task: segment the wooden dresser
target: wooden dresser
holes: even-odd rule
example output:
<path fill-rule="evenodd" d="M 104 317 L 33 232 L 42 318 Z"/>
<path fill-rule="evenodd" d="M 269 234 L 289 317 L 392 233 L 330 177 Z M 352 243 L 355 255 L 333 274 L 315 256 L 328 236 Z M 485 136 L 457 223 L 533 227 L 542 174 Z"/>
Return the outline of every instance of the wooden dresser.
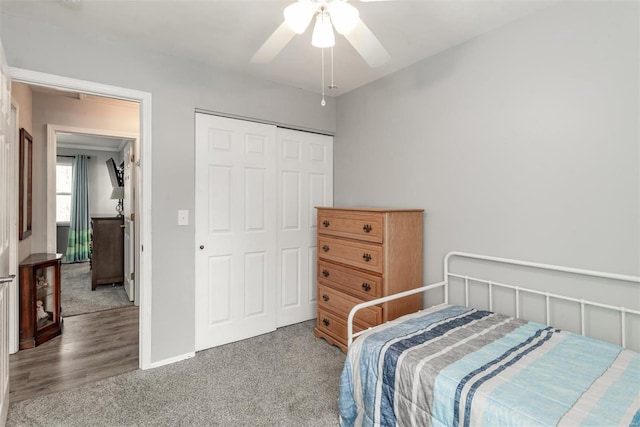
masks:
<path fill-rule="evenodd" d="M 415 288 L 423 285 L 423 210 L 362 209 L 352 208 L 329 208 L 317 207 L 318 228 L 317 245 L 318 310 L 317 325 L 314 331 L 315 337 L 320 337 L 346 351 L 347 343 L 347 317 L 352 307 L 358 303 Z M 354 331 L 361 330 L 418 310 L 422 309 L 422 295 L 420 294 L 361 310 L 354 320 Z"/>
<path fill-rule="evenodd" d="M 92 233 L 91 266 L 92 275 L 91 287 L 94 291 L 97 285 L 119 283 L 124 282 L 124 221 L 123 217 L 110 216 L 95 216 L 91 217 Z"/>

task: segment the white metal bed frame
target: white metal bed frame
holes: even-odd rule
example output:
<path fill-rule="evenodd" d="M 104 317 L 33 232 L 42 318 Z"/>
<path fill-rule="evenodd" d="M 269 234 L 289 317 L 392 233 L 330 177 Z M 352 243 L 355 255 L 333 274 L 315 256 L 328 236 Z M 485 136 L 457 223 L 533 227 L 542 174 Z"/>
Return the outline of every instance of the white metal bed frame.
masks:
<path fill-rule="evenodd" d="M 365 302 L 355 305 L 349 313 L 347 325 L 348 344 L 349 348 L 355 338 L 369 330 L 353 333 L 353 320 L 357 311 L 361 309 L 404 297 L 439 288 L 444 288 L 444 302 L 435 306 L 449 304 L 449 277 L 464 279 L 465 295 L 465 306 L 469 304 L 469 281 L 483 283 L 489 286 L 489 311 L 493 311 L 493 288 L 495 287 L 511 289 L 515 291 L 516 318 L 520 318 L 520 293 L 528 293 L 545 297 L 546 323 L 550 324 L 550 300 L 553 299 L 580 303 L 581 329 L 581 334 L 585 336 L 585 306 L 593 306 L 620 312 L 621 323 L 621 346 L 626 348 L 626 314 L 632 314 L 640 316 L 640 310 L 632 309 L 550 293 L 474 277 L 449 272 L 449 263 L 452 257 L 472 259 L 533 268 L 615 280 L 640 284 L 640 277 L 602 272 L 561 266 L 517 260 L 455 251 L 447 254 L 444 260 L 444 280 L 440 282 Z"/>

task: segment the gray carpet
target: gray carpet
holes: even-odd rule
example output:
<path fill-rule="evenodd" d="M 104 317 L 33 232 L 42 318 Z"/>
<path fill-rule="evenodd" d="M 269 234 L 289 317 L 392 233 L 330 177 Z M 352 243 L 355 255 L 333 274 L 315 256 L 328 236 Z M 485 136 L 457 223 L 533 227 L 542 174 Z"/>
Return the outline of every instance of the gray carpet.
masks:
<path fill-rule="evenodd" d="M 91 291 L 91 272 L 89 268 L 89 261 L 84 263 L 62 264 L 61 271 L 61 288 L 62 296 L 61 300 L 62 316 L 66 317 L 93 312 L 128 306 L 132 305 L 127 296 L 122 284 L 114 286 L 110 285 L 98 285 L 95 291 Z"/>
<path fill-rule="evenodd" d="M 128 373 L 74 389 L 12 404 L 9 409 L 8 426 L 247 426 L 338 426 L 337 400 L 340 375 L 345 357 L 342 351 L 313 336 L 314 320 L 278 329 L 272 333 L 197 353 L 195 358 L 150 370 Z"/>

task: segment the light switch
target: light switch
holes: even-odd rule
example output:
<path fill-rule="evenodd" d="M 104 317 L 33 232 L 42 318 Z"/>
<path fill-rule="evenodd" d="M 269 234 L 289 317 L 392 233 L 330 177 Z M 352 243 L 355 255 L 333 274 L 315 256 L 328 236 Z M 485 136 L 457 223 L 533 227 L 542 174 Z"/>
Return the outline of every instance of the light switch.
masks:
<path fill-rule="evenodd" d="M 178 225 L 185 226 L 189 225 L 189 211 L 187 210 L 179 210 L 178 213 Z"/>

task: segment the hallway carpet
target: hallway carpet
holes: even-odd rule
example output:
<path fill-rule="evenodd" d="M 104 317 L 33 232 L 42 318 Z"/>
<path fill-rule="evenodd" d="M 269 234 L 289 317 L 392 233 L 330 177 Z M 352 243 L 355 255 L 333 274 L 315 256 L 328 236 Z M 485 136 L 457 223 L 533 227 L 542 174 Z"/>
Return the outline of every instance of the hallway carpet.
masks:
<path fill-rule="evenodd" d="M 62 264 L 61 271 L 61 286 L 62 298 L 61 302 L 62 316 L 65 317 L 123 307 L 134 305 L 129 300 L 122 284 L 112 285 L 110 284 L 97 286 L 95 291 L 91 291 L 91 273 L 89 262 L 82 263 Z"/>
<path fill-rule="evenodd" d="M 140 370 L 114 377 L 74 389 L 12 404 L 9 409 L 8 426 L 267 426 L 335 426 L 339 425 L 337 404 L 339 380 L 345 357 L 342 351 L 313 336 L 314 320 L 278 329 L 271 333 L 197 353 L 195 358 L 145 371 Z"/>

